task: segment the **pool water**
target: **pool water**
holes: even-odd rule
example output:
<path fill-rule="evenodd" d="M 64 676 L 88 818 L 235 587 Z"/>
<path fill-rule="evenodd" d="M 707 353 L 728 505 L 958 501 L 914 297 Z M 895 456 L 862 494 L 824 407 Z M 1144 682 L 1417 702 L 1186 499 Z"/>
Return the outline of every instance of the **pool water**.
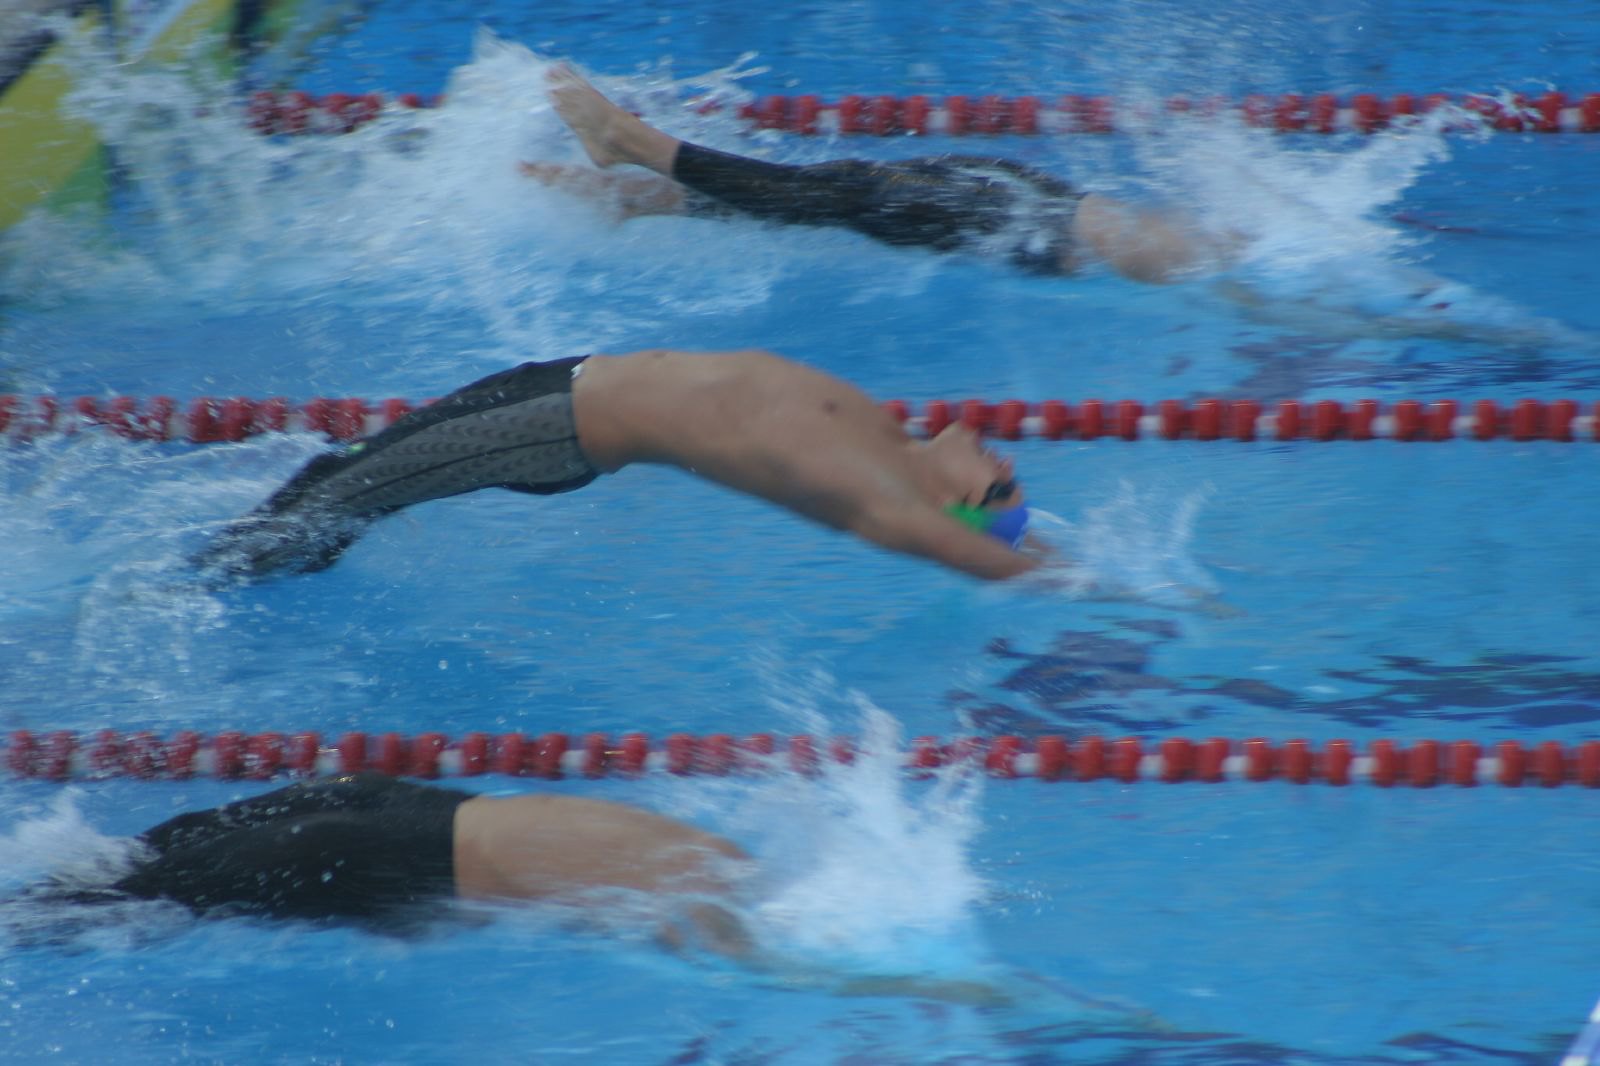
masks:
<path fill-rule="evenodd" d="M 0 243 L 0 393 L 428 397 L 520 360 L 649 347 L 770 348 L 842 375 L 880 399 L 1441 399 L 1596 399 L 1595 137 L 1416 133 L 1367 139 L 1284 138 L 1220 125 L 1122 138 L 845 141 L 750 133 L 730 115 L 683 112 L 673 82 L 716 83 L 727 93 L 1104 92 L 1120 97 L 1265 91 L 1590 91 L 1600 86 L 1600 34 L 1576 2 L 1494 10 L 1456 3 L 1271 7 L 1013 5 L 980 20 L 951 5 L 826 2 L 775 14 L 729 3 L 663 11 L 389 2 L 325 37 L 293 84 L 311 91 L 447 92 L 447 104 L 336 138 L 265 140 L 188 83 L 91 67 L 86 103 L 129 173 L 112 220 L 32 218 Z M 381 523 L 327 573 L 223 592 L 195 585 L 179 560 L 325 446 L 304 434 L 227 445 L 133 444 L 92 433 L 0 445 L 0 726 L 9 729 L 588 731 L 1207 736 L 1581 741 L 1600 719 L 1591 446 L 1553 443 L 1006 443 L 1055 542 L 1094 580 L 1097 596 L 1032 582 L 992 588 L 872 549 L 668 470 L 634 469 L 549 500 L 490 493 L 428 504 Z M 1554 1062 L 1600 993 L 1588 791 L 906 780 L 871 762 L 821 780 L 477 781 L 480 790 L 551 788 L 643 804 L 731 836 L 760 857 L 766 889 L 750 918 L 793 969 L 775 977 L 660 956 L 630 928 L 590 930 L 535 913 L 404 942 L 346 930 L 186 922 L 155 906 L 52 945 L 0 945 L 0 1057 L 33 1062 L 176 1062 Z M 847 233 L 665 217 L 613 227 L 577 202 L 519 179 L 518 159 L 579 157 L 540 94 L 544 57 L 570 57 L 652 119 L 703 143 L 786 161 L 981 149 L 1046 166 L 1087 187 L 1180 204 L 1252 241 L 1227 281 L 1145 288 L 1107 275 L 1041 280 L 986 262 L 882 247 Z M 0 877 L 9 888 L 169 816 L 254 792 L 246 783 L 24 782 L 0 779 Z M 798 971 L 984 979 L 1012 994 L 1010 1006 L 833 995 Z M 1447 330 L 1403 298 L 1421 273 L 1450 281 Z"/>

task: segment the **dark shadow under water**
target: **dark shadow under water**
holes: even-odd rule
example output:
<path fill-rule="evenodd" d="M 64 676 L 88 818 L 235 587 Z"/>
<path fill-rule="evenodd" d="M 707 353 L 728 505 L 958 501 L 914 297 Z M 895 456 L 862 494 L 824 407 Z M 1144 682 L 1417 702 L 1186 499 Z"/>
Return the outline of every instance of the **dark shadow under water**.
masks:
<path fill-rule="evenodd" d="M 1362 729 L 1423 721 L 1472 723 L 1499 730 L 1541 730 L 1600 723 L 1600 674 L 1573 667 L 1574 657 L 1528 653 L 1479 656 L 1462 662 L 1439 662 L 1415 656 L 1382 656 L 1365 668 L 1321 670 L 1321 677 L 1368 687 L 1360 696 L 1321 698 L 1260 679 L 1217 675 L 1166 676 L 1153 671 L 1152 661 L 1162 648 L 1180 639 L 1179 625 L 1166 619 L 1117 620 L 1109 631 L 1061 631 L 1042 652 L 1021 651 L 1004 639 L 993 640 L 986 651 L 1011 669 L 994 687 L 1015 695 L 1016 703 L 958 689 L 947 697 L 964 721 L 984 733 L 1032 735 L 1049 732 L 1082 735 L 1102 732 L 1151 733 L 1177 730 L 1226 716 L 1240 705 Z M 1151 715 L 1142 694 L 1160 693 L 1171 714 Z"/>

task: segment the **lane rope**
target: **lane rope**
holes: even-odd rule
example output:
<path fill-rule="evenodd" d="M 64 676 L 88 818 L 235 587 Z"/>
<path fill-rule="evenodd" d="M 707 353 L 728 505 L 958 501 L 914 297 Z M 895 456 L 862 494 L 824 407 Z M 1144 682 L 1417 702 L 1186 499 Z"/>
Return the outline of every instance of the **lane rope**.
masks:
<path fill-rule="evenodd" d="M 164 739 L 149 731 L 123 733 L 108 729 L 84 736 L 71 731 L 13 731 L 6 742 L 3 763 L 16 778 L 56 781 L 99 778 L 186 779 L 195 776 L 252 780 L 374 771 L 390 775 L 426 778 L 502 775 L 543 778 L 672 775 L 746 775 L 784 771 L 815 774 L 828 763 L 849 763 L 858 756 L 857 739 L 843 737 L 673 733 L 656 742 L 643 732 L 570 734 L 468 733 L 454 740 L 444 733 L 345 733 L 328 745 L 317 732 L 221 732 L 211 736 L 184 730 Z M 1280 782 L 1422 788 L 1478 785 L 1600 788 L 1600 740 L 1567 745 L 1551 740 L 1531 743 L 1376 739 L 1361 752 L 1350 740 L 1265 739 L 1020 736 L 916 737 L 896 758 L 907 773 L 926 775 L 942 767 L 966 765 L 997 779 L 1034 779 L 1053 782 Z"/>
<path fill-rule="evenodd" d="M 1482 129 L 1503 132 L 1600 133 L 1600 92 L 1570 94 L 1553 90 L 1538 94 L 1502 93 L 1357 93 L 1343 97 L 1330 93 L 1253 94 L 1240 99 L 1171 97 L 1155 105 L 1126 103 L 1103 96 L 1070 94 L 1052 98 L 1035 96 L 849 94 L 830 102 L 815 94 L 769 95 L 737 108 L 738 116 L 756 127 L 804 135 L 947 136 L 1105 134 L 1148 127 L 1161 118 L 1236 116 L 1249 126 L 1287 133 L 1371 133 L 1402 125 L 1445 107 L 1454 111 L 1448 130 Z M 330 93 L 319 97 L 303 91 L 255 92 L 244 106 L 250 127 L 267 135 L 332 134 L 352 132 L 384 115 L 442 106 L 443 96 Z M 697 110 L 719 111 L 715 104 L 703 104 Z"/>
<path fill-rule="evenodd" d="M 1386 406 L 1376 400 L 1286 400 L 1270 403 L 1247 399 L 1208 398 L 1190 401 L 1166 400 L 1150 405 L 1135 400 L 1103 401 L 933 400 L 918 410 L 907 401 L 891 400 L 882 405 L 914 435 L 933 436 L 956 421 L 981 434 L 997 438 L 1078 441 L 1102 439 L 1274 440 L 1439 442 L 1458 439 L 1528 441 L 1600 441 L 1600 401 L 1522 399 L 1514 401 L 1401 400 Z M 311 431 L 341 442 L 372 435 L 414 409 L 412 402 L 394 397 L 373 403 L 357 398 L 317 398 L 297 404 L 283 398 L 256 399 L 200 397 L 183 406 L 170 397 L 76 397 L 0 395 L 0 440 L 16 442 L 101 428 L 127 440 L 203 443 L 235 442 L 266 433 Z"/>

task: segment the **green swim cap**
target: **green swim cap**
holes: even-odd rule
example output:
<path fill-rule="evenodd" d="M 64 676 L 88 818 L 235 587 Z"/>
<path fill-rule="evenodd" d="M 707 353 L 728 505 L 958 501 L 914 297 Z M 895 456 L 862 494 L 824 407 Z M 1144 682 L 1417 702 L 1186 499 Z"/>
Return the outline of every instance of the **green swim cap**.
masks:
<path fill-rule="evenodd" d="M 959 502 L 950 504 L 945 509 L 946 513 L 971 528 L 981 533 L 987 533 L 992 525 L 994 516 L 991 512 L 983 508 Z"/>

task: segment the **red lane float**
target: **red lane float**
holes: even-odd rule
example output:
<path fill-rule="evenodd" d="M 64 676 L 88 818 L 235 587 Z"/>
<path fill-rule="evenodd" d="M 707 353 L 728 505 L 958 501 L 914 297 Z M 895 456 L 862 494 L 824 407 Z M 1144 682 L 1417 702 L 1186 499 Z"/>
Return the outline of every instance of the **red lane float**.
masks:
<path fill-rule="evenodd" d="M 1192 439 L 1204 441 L 1379 440 L 1439 442 L 1453 439 L 1569 442 L 1600 440 L 1600 401 L 1522 399 L 1506 404 L 1484 398 L 1467 404 L 1454 400 L 1400 400 L 1387 407 L 1376 400 L 1285 400 L 1269 403 L 1246 399 L 1206 398 L 1192 401 L 1164 400 L 1150 406 L 1134 400 L 1041 401 L 932 400 L 919 413 L 908 401 L 888 400 L 882 406 L 915 435 L 932 436 L 957 421 L 980 434 L 1009 440 Z M 271 432 L 313 432 L 344 442 L 375 433 L 415 408 L 408 400 L 393 398 L 374 403 L 357 398 L 318 398 L 296 405 L 285 399 L 199 398 L 185 405 L 161 395 L 153 399 L 0 395 L 0 440 L 22 441 L 101 427 L 124 439 L 200 443 L 234 442 Z"/>
<path fill-rule="evenodd" d="M 972 136 L 1113 133 L 1177 117 L 1212 117 L 1232 113 L 1251 126 L 1287 133 L 1373 133 L 1447 107 L 1455 110 L 1449 128 L 1542 133 L 1600 133 L 1600 93 L 1570 94 L 1550 91 L 1538 94 L 1355 94 L 1342 98 L 1331 93 L 1254 95 L 1239 99 L 1174 97 L 1155 103 L 1127 103 L 1101 96 L 1069 94 L 1057 97 L 980 95 L 908 96 L 848 94 L 831 103 L 814 94 L 764 96 L 737 109 L 738 116 L 756 127 L 807 135 L 901 136 L 906 135 Z M 376 93 L 312 95 L 302 91 L 253 93 L 244 107 L 249 126 L 268 135 L 349 133 L 384 114 L 440 106 L 442 96 L 426 100 L 412 92 L 389 98 Z"/>
<path fill-rule="evenodd" d="M 315 732 L 245 734 L 228 730 L 209 737 L 187 730 L 164 739 L 150 732 L 101 731 L 85 737 L 69 731 L 10 733 L 3 764 L 17 778 L 57 781 L 91 778 L 187 779 L 193 777 L 262 780 L 368 771 L 429 779 L 491 774 L 542 778 L 632 776 L 654 773 L 725 776 L 779 772 L 818 773 L 826 763 L 851 763 L 861 751 L 855 738 L 835 737 L 675 733 L 655 742 L 645 734 L 469 733 L 455 739 L 440 733 L 346 733 L 329 742 Z M 1053 782 L 1284 782 L 1341 786 L 1364 782 L 1380 787 L 1476 786 L 1600 788 L 1600 741 L 1531 743 L 1377 739 L 1361 754 L 1350 740 L 1173 738 L 1024 736 L 942 738 L 921 736 L 894 757 L 913 776 L 926 776 L 943 767 L 968 766 L 1000 779 L 1032 778 Z"/>

